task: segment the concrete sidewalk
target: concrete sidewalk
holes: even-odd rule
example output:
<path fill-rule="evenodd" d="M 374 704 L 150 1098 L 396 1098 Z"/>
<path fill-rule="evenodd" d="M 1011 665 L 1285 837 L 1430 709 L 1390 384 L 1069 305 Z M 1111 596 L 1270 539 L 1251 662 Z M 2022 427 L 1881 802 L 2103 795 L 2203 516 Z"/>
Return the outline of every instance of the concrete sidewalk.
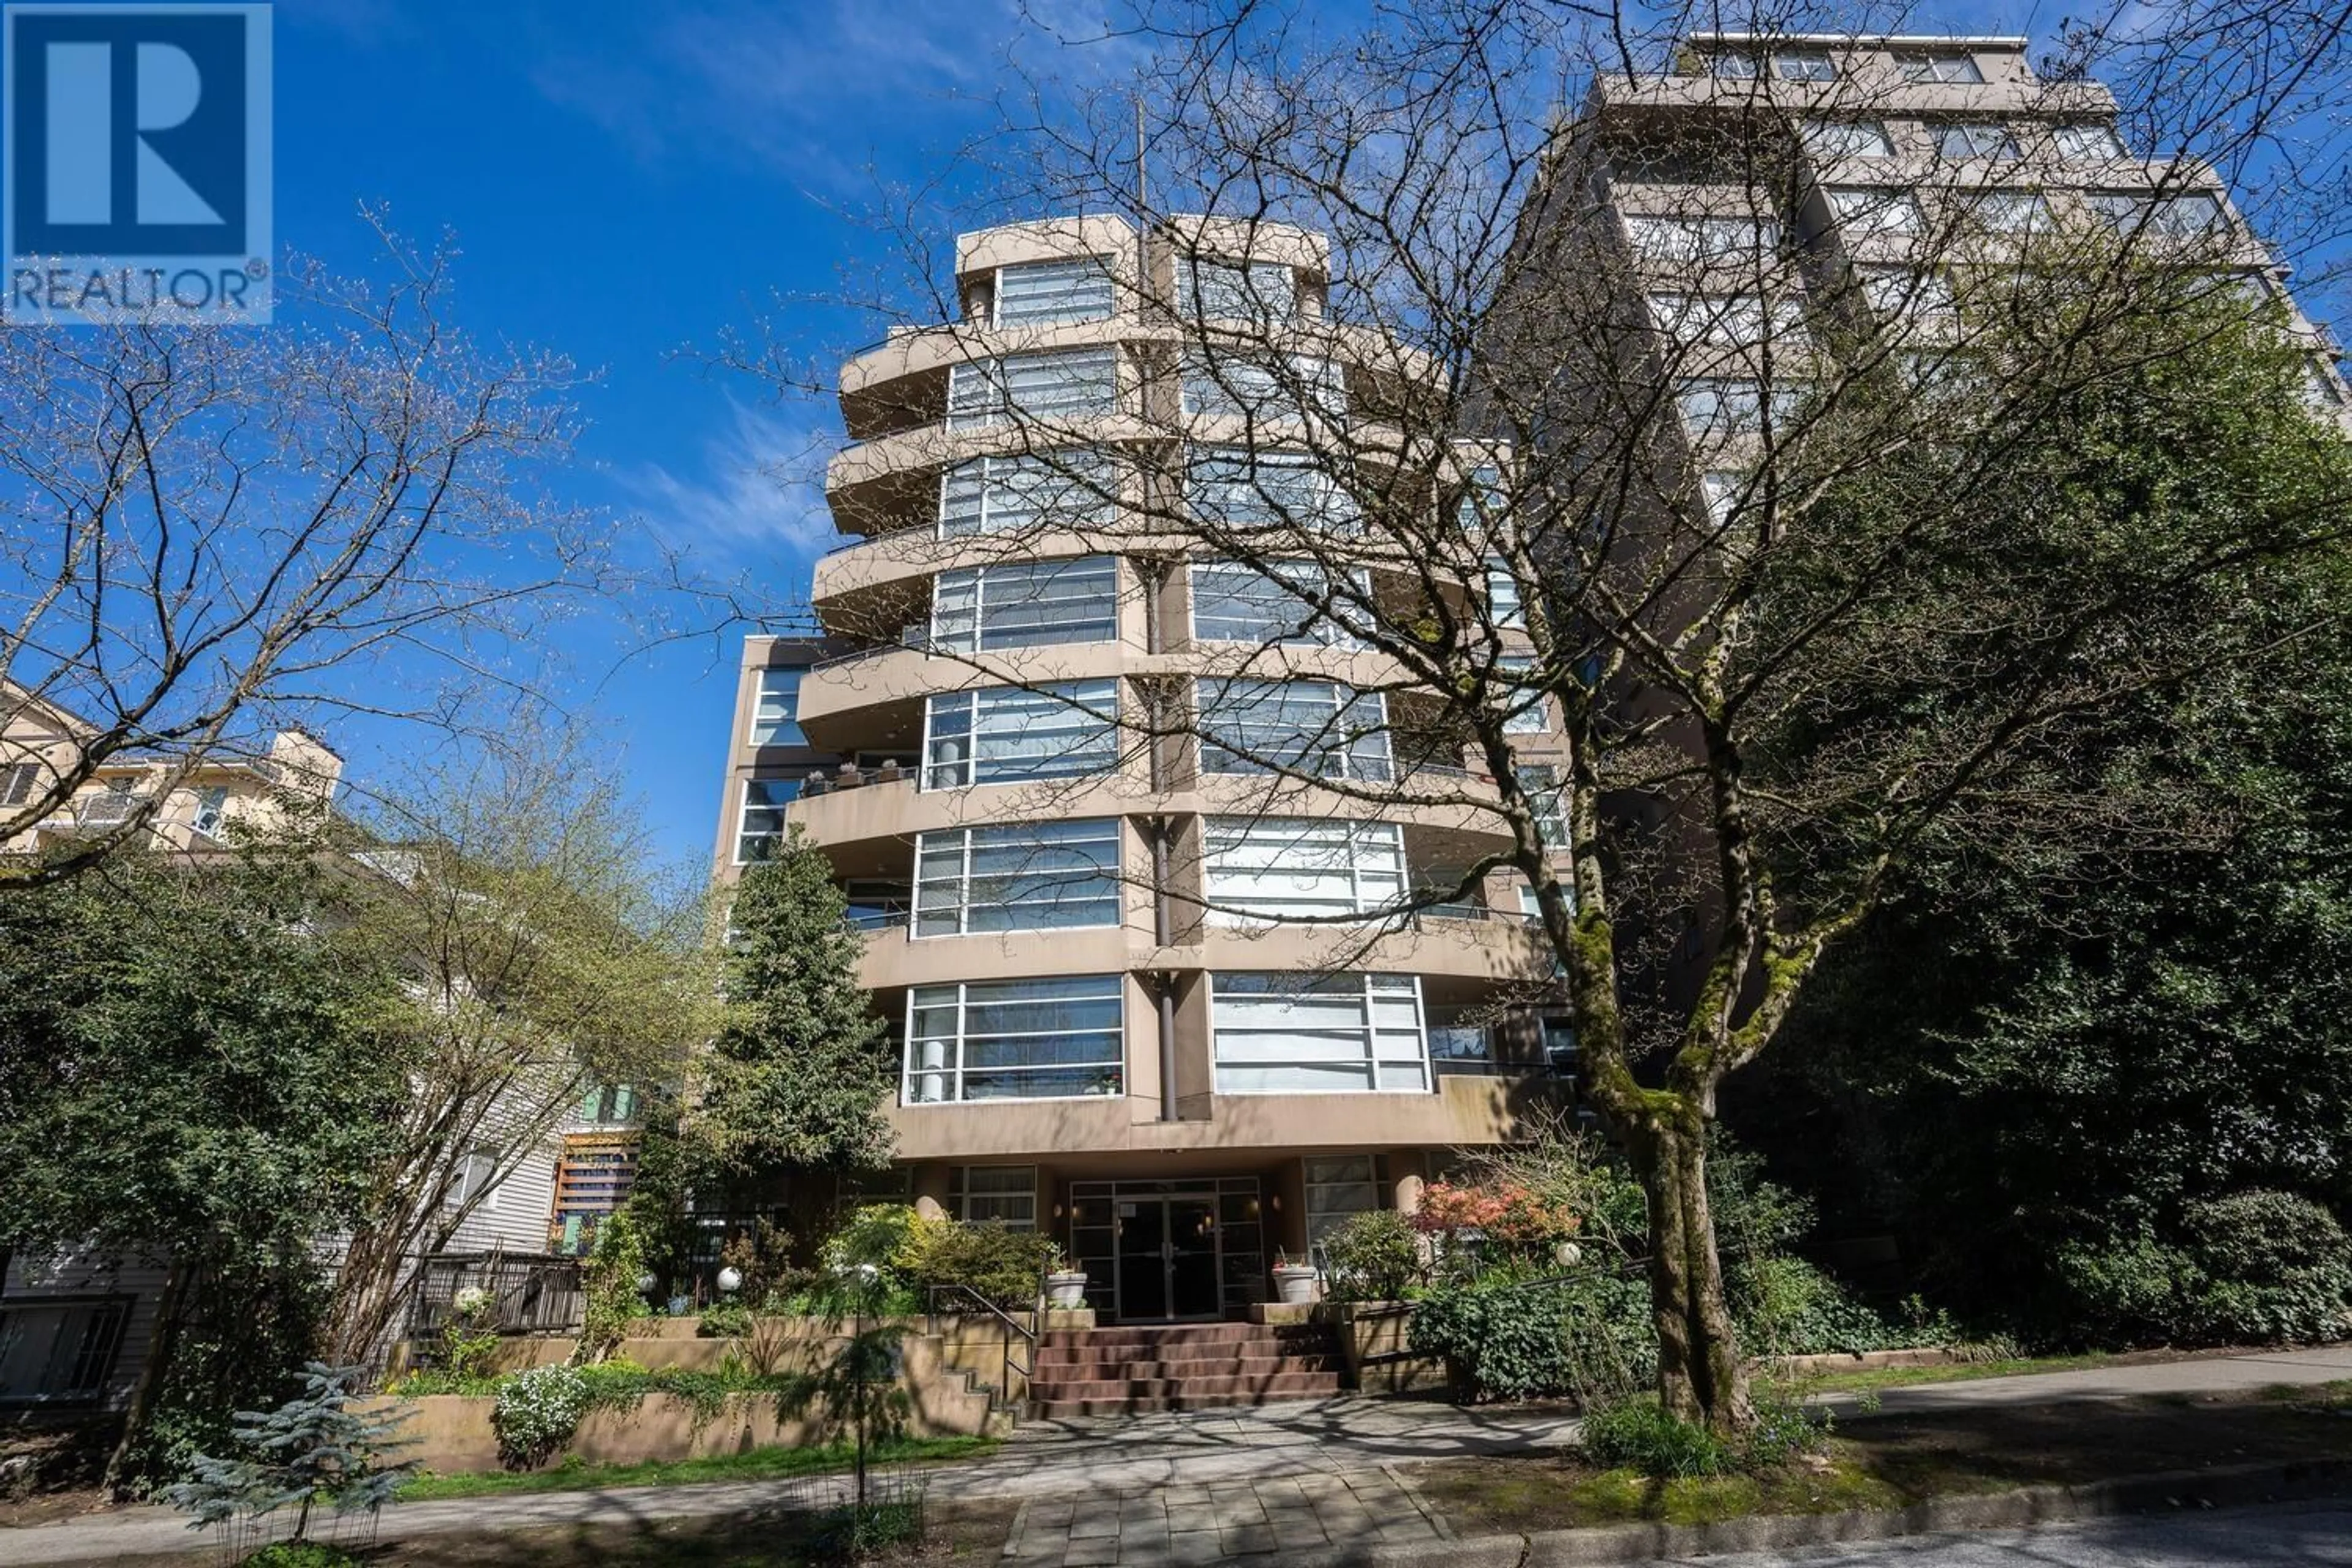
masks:
<path fill-rule="evenodd" d="M 933 1500 L 1033 1500 L 1012 1544 L 1020 1562 L 1061 1564 L 1173 1560 L 1218 1547 L 1208 1562 L 1305 1549 L 1310 1527 L 1332 1546 L 1434 1540 L 1444 1530 L 1395 1466 L 1564 1445 L 1575 1437 L 1574 1417 L 1559 1407 L 1461 1409 L 1431 1402 L 1350 1397 L 1244 1409 L 1029 1424 L 996 1456 L 932 1471 Z M 2237 1355 L 1885 1389 L 1878 1405 L 1885 1413 L 2229 1391 L 2352 1378 L 2352 1346 Z M 523 1495 L 395 1505 L 383 1518 L 385 1537 L 553 1524 L 622 1523 L 740 1513 L 808 1496 L 810 1482 L 798 1480 Z M 184 1517 L 163 1509 L 131 1509 L 57 1524 L 0 1531 L 0 1565 L 89 1562 L 201 1548 L 209 1538 L 186 1530 Z"/>

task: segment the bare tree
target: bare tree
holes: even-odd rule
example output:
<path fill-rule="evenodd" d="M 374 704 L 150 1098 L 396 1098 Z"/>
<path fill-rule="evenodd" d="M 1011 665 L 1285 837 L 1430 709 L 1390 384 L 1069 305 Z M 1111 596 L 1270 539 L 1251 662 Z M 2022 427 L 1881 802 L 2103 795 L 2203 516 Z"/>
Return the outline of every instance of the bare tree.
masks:
<path fill-rule="evenodd" d="M 352 951 L 398 977 L 404 999 L 382 1029 L 408 1081 L 392 1154 L 380 1163 L 339 1266 L 328 1331 L 332 1360 L 370 1362 L 392 1329 L 415 1258 L 446 1247 L 491 1192 L 526 1165 L 547 1160 L 562 1124 L 597 1085 L 678 1083 L 688 1054 L 716 1027 L 716 984 L 698 882 L 665 882 L 637 814 L 577 748 L 542 738 L 488 756 L 467 770 L 414 778 L 374 816 L 369 838 L 346 849 L 349 897 L 329 917 L 346 921 Z"/>
<path fill-rule="evenodd" d="M 2311 74 L 2221 71 L 2221 34 L 2074 36 L 2062 70 L 2004 80 L 1993 112 L 1939 105 L 1932 89 L 1969 51 L 1885 40 L 1886 16 L 1773 11 L 1698 37 L 1566 6 L 1477 0 L 1395 15 L 1338 44 L 1296 36 L 1255 11 L 1183 10 L 1137 29 L 1158 48 L 1139 95 L 1108 94 L 1021 124 L 1031 210 L 1118 213 L 1141 242 L 1125 254 L 1070 217 L 1068 254 L 1110 253 L 1118 353 L 1085 361 L 1054 321 L 1015 327 L 950 282 L 932 285 L 877 362 L 854 363 L 838 389 L 856 439 L 932 444 L 943 500 L 936 542 L 898 531 L 877 551 L 949 563 L 1012 609 L 1000 632 L 945 577 L 835 595 L 827 626 L 867 648 L 919 635 L 927 650 L 1112 735 L 1072 776 L 1137 763 L 1148 794 L 1255 780 L 1223 807 L 1261 819 L 1444 820 L 1466 847 L 1325 919 L 1334 966 L 1446 905 L 1529 900 L 1530 994 L 1558 973 L 1574 1011 L 1585 1088 L 1644 1184 L 1662 1398 L 1676 1413 L 1737 1431 L 1752 1414 L 1706 1198 L 1706 1141 L 1720 1085 L 1770 1042 L 1827 951 L 1943 847 L 2063 858 L 2084 822 L 2120 823 L 2157 845 L 2204 831 L 2165 801 L 2088 787 L 2116 714 L 2223 661 L 2328 632 L 2260 613 L 2273 573 L 2343 541 L 2341 386 L 2218 178 L 2258 136 L 2278 145 L 2311 99 Z M 1143 611 L 1151 652 L 1184 646 L 1182 671 L 1090 683 L 1081 637 L 1023 632 L 1104 556 Z M 832 475 L 836 513 L 878 532 L 913 512 L 891 469 L 850 452 Z M 2216 456 L 2188 505 L 2133 492 L 2134 461 L 2182 441 Z M 2171 84 L 2201 59 L 2212 90 L 2119 107 L 2092 78 L 2112 58 Z M 786 392 L 831 391 L 795 368 L 789 330 L 769 322 L 727 356 Z M 1153 857 L 1152 889 L 1233 916 L 1179 855 Z M 2341 81 L 2341 40 L 2312 25 L 2326 79 Z M 956 483 L 998 497 L 961 521 Z M 2272 463 L 2320 478 L 2271 490 Z"/>
<path fill-rule="evenodd" d="M 485 693 L 509 702 L 529 695 L 536 633 L 612 588 L 620 568 L 616 527 L 558 505 L 539 489 L 538 474 L 564 456 L 572 417 L 561 398 L 572 373 L 560 359 L 485 349 L 448 322 L 448 257 L 413 249 L 385 233 L 388 282 L 349 281 L 300 263 L 282 281 L 284 320 L 266 329 L 129 325 L 91 331 L 21 328 L 0 333 L 0 689 L 9 713 L 57 732 L 0 795 L 0 843 L 56 819 L 100 767 L 126 753 L 164 760 L 165 774 L 127 812 L 52 856 L 14 867 L 2 887 L 66 878 L 140 835 L 169 792 L 208 757 L 261 758 L 268 730 L 361 713 L 457 724 Z"/>

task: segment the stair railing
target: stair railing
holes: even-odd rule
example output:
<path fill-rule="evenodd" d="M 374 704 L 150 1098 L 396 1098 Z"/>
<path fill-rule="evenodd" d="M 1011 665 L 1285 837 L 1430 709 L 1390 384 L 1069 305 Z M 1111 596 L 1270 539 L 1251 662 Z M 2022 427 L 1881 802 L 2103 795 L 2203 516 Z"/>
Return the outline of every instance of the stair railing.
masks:
<path fill-rule="evenodd" d="M 927 1332 L 938 1336 L 942 1300 L 971 1302 L 1003 1325 L 1003 1363 L 999 1380 L 992 1394 L 992 1409 L 1011 1402 L 1010 1376 L 1017 1370 L 1026 1389 L 1037 1359 L 1038 1334 L 973 1288 L 957 1282 L 929 1285 L 927 1291 Z M 1024 1353 L 1016 1359 L 1014 1350 L 1016 1339 L 1025 1346 Z"/>

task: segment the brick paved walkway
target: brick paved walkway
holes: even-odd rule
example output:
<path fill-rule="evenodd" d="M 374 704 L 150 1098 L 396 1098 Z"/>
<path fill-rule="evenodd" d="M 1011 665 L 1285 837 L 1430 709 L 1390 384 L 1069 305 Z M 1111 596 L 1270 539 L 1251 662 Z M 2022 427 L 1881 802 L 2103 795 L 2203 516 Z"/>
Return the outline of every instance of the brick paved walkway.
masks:
<path fill-rule="evenodd" d="M 1435 1542 L 1453 1539 L 1445 1524 L 1391 1468 L 1385 1468 L 1337 1474 L 1312 1473 L 1260 1479 L 1163 1486 L 1158 1489 L 1097 1498 L 1032 1500 L 1022 1511 L 1003 1553 L 1008 1562 L 1047 1568 L 1083 1568 L 1111 1564 L 1208 1564 L 1304 1551 Z"/>

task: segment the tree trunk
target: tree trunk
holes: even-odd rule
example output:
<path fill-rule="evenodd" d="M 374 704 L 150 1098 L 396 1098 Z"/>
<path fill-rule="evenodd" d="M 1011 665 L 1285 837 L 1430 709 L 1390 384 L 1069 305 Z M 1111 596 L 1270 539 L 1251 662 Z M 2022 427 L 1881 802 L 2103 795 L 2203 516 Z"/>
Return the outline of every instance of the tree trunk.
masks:
<path fill-rule="evenodd" d="M 1679 1417 L 1730 1436 L 1745 1431 L 1754 1419 L 1748 1380 L 1728 1310 L 1706 1192 L 1705 1124 L 1696 1115 L 1644 1129 L 1633 1142 L 1634 1162 L 1647 1198 L 1653 1313 L 1659 1346 L 1658 1390 L 1663 1407 Z"/>
<path fill-rule="evenodd" d="M 126 1414 L 123 1430 L 109 1460 L 100 1486 L 107 1493 L 119 1495 L 127 1479 L 127 1470 L 136 1442 L 150 1419 L 174 1351 L 189 1283 L 189 1268 L 184 1261 L 175 1256 L 170 1264 L 142 1371 Z"/>
<path fill-rule="evenodd" d="M 404 1252 L 383 1230 L 369 1226 L 354 1234 L 337 1273 L 325 1354 L 331 1365 L 373 1364 L 373 1355 L 394 1326 L 394 1320 L 405 1293 L 402 1289 Z"/>

